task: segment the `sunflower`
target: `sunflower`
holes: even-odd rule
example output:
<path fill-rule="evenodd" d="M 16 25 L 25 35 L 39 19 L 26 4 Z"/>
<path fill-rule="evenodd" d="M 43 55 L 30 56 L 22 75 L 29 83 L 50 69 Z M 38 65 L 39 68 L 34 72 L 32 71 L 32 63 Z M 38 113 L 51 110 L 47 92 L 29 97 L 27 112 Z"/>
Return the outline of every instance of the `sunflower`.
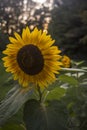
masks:
<path fill-rule="evenodd" d="M 53 46 L 53 45 L 55 41 L 53 40 L 52 40 L 51 36 L 46 34 L 46 33 L 41 31 L 36 28 L 31 32 L 30 31 L 28 27 L 26 27 L 22 32 L 22 36 L 15 32 L 15 34 L 14 32 L 15 38 L 11 37 L 9 37 L 10 42 L 7 46 L 6 50 L 3 51 L 3 52 L 6 56 L 2 59 L 4 62 L 4 66 L 6 67 L 6 71 L 12 73 L 14 77 L 14 80 L 18 80 L 20 85 L 21 84 L 24 87 L 29 87 L 27 86 L 31 83 L 34 83 L 37 87 L 37 85 L 40 87 L 47 87 L 48 85 L 56 80 L 56 76 L 54 75 L 58 74 L 62 64 L 60 61 L 61 56 L 60 55 L 60 51 L 57 46 Z"/>
<path fill-rule="evenodd" d="M 71 66 L 71 61 L 69 57 L 65 55 L 61 58 L 63 59 L 61 60 L 63 64 L 63 67 L 68 68 Z"/>

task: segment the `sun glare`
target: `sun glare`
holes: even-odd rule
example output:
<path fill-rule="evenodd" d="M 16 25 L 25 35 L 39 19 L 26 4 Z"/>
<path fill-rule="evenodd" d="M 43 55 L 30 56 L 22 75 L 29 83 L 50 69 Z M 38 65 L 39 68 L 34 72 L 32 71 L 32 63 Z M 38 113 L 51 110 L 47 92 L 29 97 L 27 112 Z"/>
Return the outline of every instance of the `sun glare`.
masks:
<path fill-rule="evenodd" d="M 41 4 L 47 1 L 45 0 L 31 0 L 38 3 L 42 3 Z"/>

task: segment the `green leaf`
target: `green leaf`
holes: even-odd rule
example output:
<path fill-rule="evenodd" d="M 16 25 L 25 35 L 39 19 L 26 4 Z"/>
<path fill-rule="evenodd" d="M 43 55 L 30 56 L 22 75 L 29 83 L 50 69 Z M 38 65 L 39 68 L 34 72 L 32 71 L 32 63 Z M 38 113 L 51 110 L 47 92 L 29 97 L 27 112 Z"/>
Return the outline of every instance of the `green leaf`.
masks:
<path fill-rule="evenodd" d="M 78 81 L 73 77 L 66 75 L 60 75 L 59 78 L 59 80 L 63 82 L 68 83 L 71 85 L 78 85 Z"/>
<path fill-rule="evenodd" d="M 70 68 L 62 68 L 61 71 L 65 71 L 72 72 L 87 72 L 86 70 L 82 69 Z"/>
<path fill-rule="evenodd" d="M 60 86 L 60 81 L 57 79 L 55 82 L 50 85 L 49 86 L 47 89 L 49 91 L 54 90 L 52 89 L 56 89 L 55 88 Z"/>
<path fill-rule="evenodd" d="M 77 61 L 71 61 L 72 63 L 73 64 L 77 66 L 81 65 L 86 61 L 81 61 L 75 62 Z"/>
<path fill-rule="evenodd" d="M 59 88 L 56 88 L 49 92 L 49 93 L 46 99 L 49 100 L 56 99 L 60 99 L 63 95 L 64 97 L 64 95 L 66 91 L 66 89 L 58 87 Z"/>
<path fill-rule="evenodd" d="M 82 67 L 82 69 L 87 70 L 87 67 Z"/>
<path fill-rule="evenodd" d="M 33 99 L 34 100 L 30 100 L 25 104 L 24 111 L 24 121 L 26 125 L 27 130 L 67 130 L 68 114 L 66 109 L 63 103 L 56 100 L 51 101 L 47 103 L 47 107 L 45 104 L 40 103 L 40 102 Z"/>
<path fill-rule="evenodd" d="M 0 128 L 0 130 L 25 130 L 24 126 L 23 126 L 19 124 L 18 124 L 11 123 L 7 124 Z"/>

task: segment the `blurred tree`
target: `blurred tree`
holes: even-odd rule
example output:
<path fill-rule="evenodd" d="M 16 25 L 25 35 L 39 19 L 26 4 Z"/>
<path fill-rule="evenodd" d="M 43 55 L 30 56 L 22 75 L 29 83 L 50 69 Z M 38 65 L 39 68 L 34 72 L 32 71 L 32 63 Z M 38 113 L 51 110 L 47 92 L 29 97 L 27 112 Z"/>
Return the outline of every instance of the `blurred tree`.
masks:
<path fill-rule="evenodd" d="M 18 28 L 20 17 L 20 16 L 23 12 L 22 8 L 23 10 L 23 0 L 14 0 L 16 1 L 12 0 L 2 0 L 4 1 L 0 0 L 0 17 L 1 15 L 0 19 L 0 23 L 2 24 L 0 24 L 2 31 L 2 32 L 6 33 L 10 33 L 8 34 L 12 33 L 12 31 L 16 28 Z"/>
<path fill-rule="evenodd" d="M 21 22 L 19 22 L 19 18 L 22 13 L 23 5 L 23 0 L 14 0 L 16 1 L 12 0 L 0 0 L 0 38 L 1 36 L 0 41 L 0 54 L 2 50 L 5 49 L 6 44 L 8 44 L 8 34 L 12 34 L 14 29 L 15 30 L 17 29 L 18 31 L 18 29 L 21 24 Z"/>
<path fill-rule="evenodd" d="M 77 52 L 78 54 L 79 59 L 82 53 L 87 54 L 87 1 L 85 0 L 62 0 L 63 4 L 60 5 L 55 7 L 52 11 L 52 19 L 51 23 L 49 27 L 49 30 L 54 38 L 56 39 L 56 44 L 61 47 L 63 51 L 69 55 L 70 54 L 75 55 L 77 58 Z"/>
<path fill-rule="evenodd" d="M 48 7 L 44 4 L 40 4 L 36 2 L 34 2 L 31 0 L 0 0 L 0 38 L 1 36 L 0 41 L 0 50 L 1 52 L 4 48 L 5 49 L 6 44 L 8 44 L 8 37 L 6 36 L 11 35 L 13 35 L 14 31 L 21 33 L 22 28 L 26 26 L 29 26 L 31 30 L 36 26 L 41 29 L 45 29 L 44 24 L 48 24 L 47 18 L 50 18 L 50 12 L 49 7 Z M 47 27 L 49 26 L 47 25 L 46 25 Z"/>

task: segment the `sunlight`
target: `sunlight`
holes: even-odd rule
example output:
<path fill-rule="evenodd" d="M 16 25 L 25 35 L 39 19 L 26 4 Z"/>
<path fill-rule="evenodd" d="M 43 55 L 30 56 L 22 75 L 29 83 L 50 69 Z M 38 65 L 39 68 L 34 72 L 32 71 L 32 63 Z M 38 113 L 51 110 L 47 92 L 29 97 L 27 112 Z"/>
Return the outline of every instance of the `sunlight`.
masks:
<path fill-rule="evenodd" d="M 38 3 L 42 3 L 41 4 L 47 1 L 45 0 L 31 0 Z"/>

